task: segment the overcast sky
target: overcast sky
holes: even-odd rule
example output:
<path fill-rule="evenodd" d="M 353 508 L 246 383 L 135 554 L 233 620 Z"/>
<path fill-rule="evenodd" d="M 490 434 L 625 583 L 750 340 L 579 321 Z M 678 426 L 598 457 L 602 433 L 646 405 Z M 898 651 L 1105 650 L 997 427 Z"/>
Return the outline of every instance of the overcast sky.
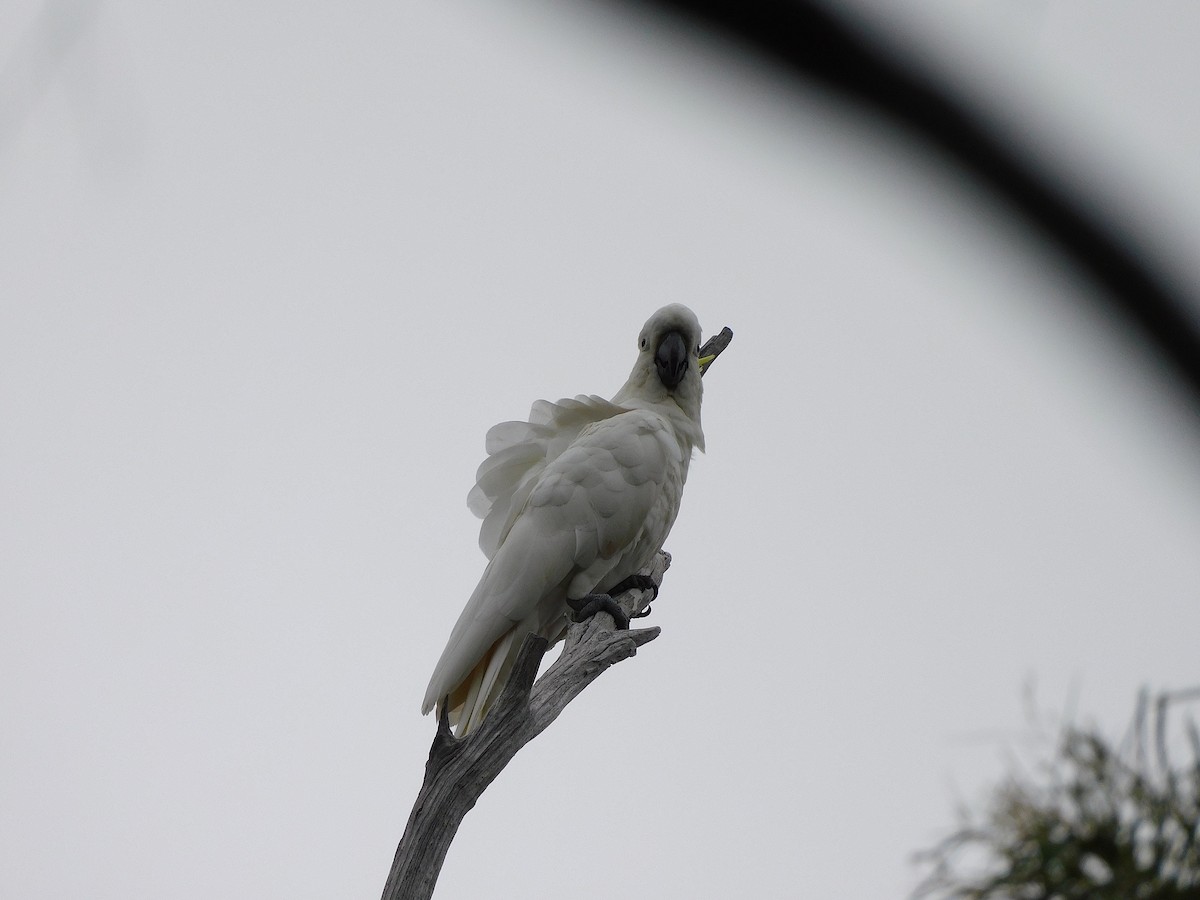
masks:
<path fill-rule="evenodd" d="M 687 302 L 710 334 L 729 324 L 737 339 L 704 380 L 708 454 L 694 462 L 654 623 L 663 636 L 599 680 L 509 766 L 465 820 L 442 871 L 438 897 L 903 897 L 919 879 L 910 856 L 947 833 L 959 800 L 978 801 L 1030 739 L 1022 692 L 1031 684 L 1048 721 L 1067 708 L 1120 734 L 1139 690 L 1200 683 L 1200 428 L 1138 346 L 1081 302 L 1090 288 L 922 148 L 814 94 L 793 93 L 711 47 L 589 3 L 98 4 L 9 1 L 0 13 L 0 895 L 17 898 L 377 897 L 421 779 L 435 723 L 417 713 L 429 674 L 484 564 L 465 502 L 490 424 L 524 416 L 533 399 L 616 391 L 633 363 L 639 326 L 663 302 Z M 856 1 L 864 15 L 914 48 L 1131 228 L 1180 280 L 1200 285 L 1199 5 L 1189 2 L 906 3 Z"/>

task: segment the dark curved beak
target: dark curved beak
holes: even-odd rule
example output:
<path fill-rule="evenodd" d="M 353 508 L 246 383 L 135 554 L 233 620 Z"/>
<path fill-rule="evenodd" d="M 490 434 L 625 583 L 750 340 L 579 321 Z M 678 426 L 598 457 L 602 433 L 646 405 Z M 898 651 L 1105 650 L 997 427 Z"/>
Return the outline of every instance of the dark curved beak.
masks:
<path fill-rule="evenodd" d="M 657 347 L 655 361 L 660 381 L 669 389 L 675 388 L 682 380 L 687 370 L 688 362 L 688 350 L 682 335 L 676 331 L 671 331 L 664 335 Z"/>

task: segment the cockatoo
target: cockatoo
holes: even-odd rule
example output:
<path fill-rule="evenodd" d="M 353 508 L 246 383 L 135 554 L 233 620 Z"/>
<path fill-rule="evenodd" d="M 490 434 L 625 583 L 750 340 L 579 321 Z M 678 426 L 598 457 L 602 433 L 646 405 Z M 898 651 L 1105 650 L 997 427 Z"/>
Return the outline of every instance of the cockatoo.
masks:
<path fill-rule="evenodd" d="M 476 728 L 502 690 L 526 635 L 536 632 L 554 644 L 563 637 L 570 622 L 568 601 L 609 592 L 648 565 L 661 548 L 677 516 L 693 450 L 705 448 L 701 424 L 702 366 L 712 359 L 699 359 L 701 331 L 697 318 L 688 307 L 674 303 L 656 311 L 639 333 L 637 359 L 627 381 L 610 401 L 594 395 L 533 404 L 528 422 L 505 422 L 491 428 L 486 439 L 487 458 L 481 465 L 467 505 L 483 522 L 478 543 L 490 561 L 457 622 L 428 685 L 421 712 L 445 708 L 459 738 Z"/>

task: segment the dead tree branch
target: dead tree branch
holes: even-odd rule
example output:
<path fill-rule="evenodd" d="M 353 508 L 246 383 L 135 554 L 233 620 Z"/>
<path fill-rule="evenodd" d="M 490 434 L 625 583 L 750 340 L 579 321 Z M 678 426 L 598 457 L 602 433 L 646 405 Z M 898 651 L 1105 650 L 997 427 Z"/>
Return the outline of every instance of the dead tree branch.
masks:
<path fill-rule="evenodd" d="M 426 766 L 426 775 L 399 845 L 383 894 L 383 900 L 426 900 L 431 897 L 447 852 L 463 818 L 517 752 L 556 719 L 566 706 L 610 666 L 636 654 L 637 648 L 659 636 L 659 627 L 617 631 L 611 614 L 601 612 L 569 628 L 560 657 L 539 680 L 536 675 L 549 643 L 533 634 L 525 640 L 505 689 L 478 728 L 462 740 L 454 738 L 443 710 Z M 654 591 L 634 588 L 613 597 L 627 615 L 639 613 L 649 607 Z M 658 586 L 671 560 L 664 551 L 644 573 Z"/>

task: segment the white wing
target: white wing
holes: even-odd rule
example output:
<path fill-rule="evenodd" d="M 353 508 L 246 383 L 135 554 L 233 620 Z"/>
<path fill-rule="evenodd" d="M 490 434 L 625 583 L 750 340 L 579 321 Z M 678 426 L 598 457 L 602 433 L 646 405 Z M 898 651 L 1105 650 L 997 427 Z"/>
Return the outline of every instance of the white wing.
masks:
<path fill-rule="evenodd" d="M 456 625 L 431 680 L 424 702 L 425 711 L 451 693 L 451 710 L 467 707 L 454 717 L 478 720 L 503 684 L 524 635 L 534 631 L 554 640 L 564 628 L 564 598 L 606 590 L 647 564 L 660 547 L 675 518 L 682 490 L 684 453 L 668 423 L 650 410 L 625 410 L 590 397 L 578 407 L 545 404 L 558 411 L 550 421 L 565 421 L 569 442 L 549 425 L 530 424 L 539 430 L 520 443 L 501 448 L 492 459 L 514 448 L 535 444 L 543 454 L 514 454 L 501 490 L 495 490 L 492 509 L 502 508 L 505 518 L 491 561 Z M 613 413 L 608 417 L 579 424 L 583 412 L 597 407 Z M 521 467 L 515 459 L 532 459 Z"/>
<path fill-rule="evenodd" d="M 476 472 L 476 484 L 468 495 L 468 506 L 475 515 L 483 520 L 478 544 L 490 560 L 507 534 L 542 472 L 571 444 L 588 425 L 627 411 L 600 397 L 580 395 L 573 399 L 562 399 L 556 403 L 540 400 L 533 404 L 528 422 L 513 421 L 500 423 L 489 430 L 486 439 L 486 451 L 489 455 Z"/>

